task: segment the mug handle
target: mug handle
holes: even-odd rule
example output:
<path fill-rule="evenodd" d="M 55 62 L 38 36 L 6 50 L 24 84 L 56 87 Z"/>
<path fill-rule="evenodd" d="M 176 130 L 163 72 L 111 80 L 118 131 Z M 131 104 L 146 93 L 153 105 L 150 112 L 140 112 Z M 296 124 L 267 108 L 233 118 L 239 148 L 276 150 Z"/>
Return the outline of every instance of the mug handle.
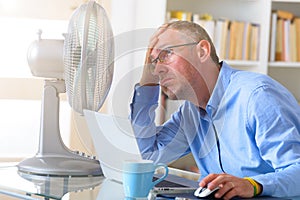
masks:
<path fill-rule="evenodd" d="M 150 188 L 152 188 L 157 184 L 162 181 L 167 177 L 169 171 L 168 166 L 162 163 L 160 163 L 156 165 L 155 169 L 159 168 L 160 167 L 164 167 L 165 168 L 165 172 L 163 176 L 153 182 L 152 183 L 152 187 Z"/>

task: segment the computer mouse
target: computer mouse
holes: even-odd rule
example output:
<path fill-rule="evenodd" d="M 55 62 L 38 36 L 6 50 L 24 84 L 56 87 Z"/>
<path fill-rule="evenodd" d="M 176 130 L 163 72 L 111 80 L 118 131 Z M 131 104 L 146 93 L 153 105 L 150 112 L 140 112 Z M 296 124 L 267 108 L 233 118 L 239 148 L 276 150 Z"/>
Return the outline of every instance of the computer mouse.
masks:
<path fill-rule="evenodd" d="M 199 188 L 195 190 L 194 195 L 195 196 L 199 198 L 213 199 L 214 197 L 214 195 L 217 191 L 218 190 L 221 188 L 217 187 L 215 189 L 211 190 L 205 187 L 199 187 Z"/>

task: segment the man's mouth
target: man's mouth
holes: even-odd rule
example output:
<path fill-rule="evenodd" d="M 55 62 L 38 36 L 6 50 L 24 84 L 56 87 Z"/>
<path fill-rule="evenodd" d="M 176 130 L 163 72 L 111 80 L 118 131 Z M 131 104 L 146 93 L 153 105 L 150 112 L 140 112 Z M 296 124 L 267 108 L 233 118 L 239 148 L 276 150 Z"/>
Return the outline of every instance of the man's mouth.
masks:
<path fill-rule="evenodd" d="M 168 81 L 169 82 L 173 79 L 169 78 L 163 78 L 162 80 L 161 78 L 160 85 L 161 85 L 165 87 L 169 86 L 168 85 Z"/>

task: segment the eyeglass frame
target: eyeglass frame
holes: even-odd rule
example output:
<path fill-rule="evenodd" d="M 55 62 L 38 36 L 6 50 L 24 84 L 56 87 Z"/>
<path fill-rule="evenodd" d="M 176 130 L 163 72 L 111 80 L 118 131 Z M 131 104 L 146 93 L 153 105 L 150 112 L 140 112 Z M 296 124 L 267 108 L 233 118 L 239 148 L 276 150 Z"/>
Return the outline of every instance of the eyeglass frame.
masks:
<path fill-rule="evenodd" d="M 167 50 L 171 51 L 173 48 L 185 46 L 189 46 L 198 44 L 200 42 L 194 42 L 192 43 L 188 43 L 176 45 L 166 47 L 161 50 L 156 58 L 150 61 L 151 64 L 155 67 L 159 60 L 160 63 L 164 63 L 165 61 L 166 60 L 160 59 L 161 53 Z"/>

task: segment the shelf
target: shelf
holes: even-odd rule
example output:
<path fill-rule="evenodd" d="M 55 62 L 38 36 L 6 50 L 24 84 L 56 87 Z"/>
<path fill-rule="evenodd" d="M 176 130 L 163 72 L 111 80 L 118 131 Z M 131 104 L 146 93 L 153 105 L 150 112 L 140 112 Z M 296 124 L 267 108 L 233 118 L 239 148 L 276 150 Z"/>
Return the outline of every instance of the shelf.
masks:
<path fill-rule="evenodd" d="M 258 61 L 253 61 L 237 60 L 225 60 L 229 65 L 236 66 L 246 66 L 244 67 L 259 66 L 261 63 Z"/>
<path fill-rule="evenodd" d="M 276 3 L 274 2 L 285 3 L 300 3 L 300 1 L 298 0 L 272 0 L 272 2 L 273 2 Z"/>
<path fill-rule="evenodd" d="M 274 68 L 299 68 L 300 70 L 300 62 L 269 62 L 268 66 Z"/>

